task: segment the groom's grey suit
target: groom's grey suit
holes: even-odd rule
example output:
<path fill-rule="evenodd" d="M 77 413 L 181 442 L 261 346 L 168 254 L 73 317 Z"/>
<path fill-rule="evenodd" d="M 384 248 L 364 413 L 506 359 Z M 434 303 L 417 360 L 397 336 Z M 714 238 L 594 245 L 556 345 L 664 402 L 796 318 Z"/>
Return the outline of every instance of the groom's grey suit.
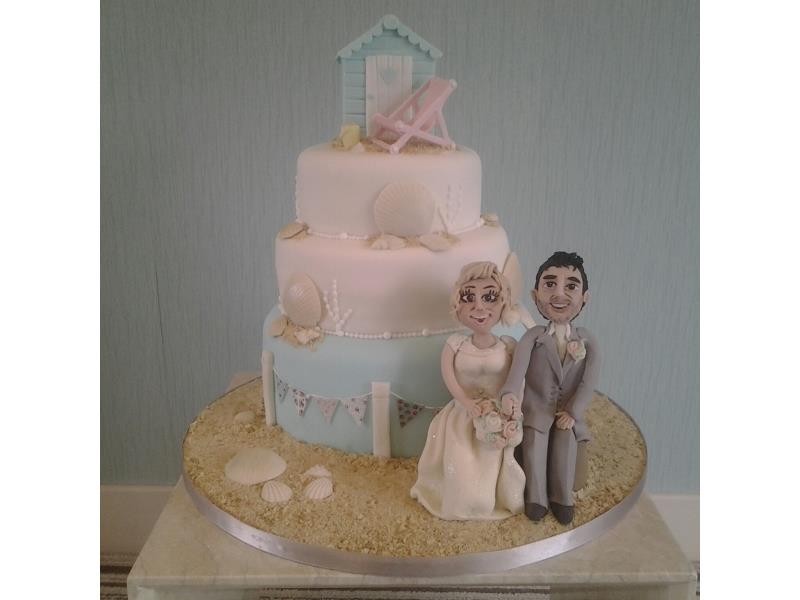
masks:
<path fill-rule="evenodd" d="M 574 483 L 577 442 L 589 441 L 589 432 L 583 415 L 592 398 L 599 374 L 600 361 L 599 352 L 594 338 L 586 328 L 572 326 L 567 342 L 583 340 L 586 351 L 585 358 L 575 361 L 568 351 L 562 365 L 554 336 L 547 333 L 547 326 L 536 326 L 525 333 L 517 345 L 509 373 L 500 395 L 520 393 L 524 377 L 525 384 L 521 407 L 523 414 L 523 467 L 526 477 L 526 503 L 535 503 L 545 507 L 549 506 L 548 499 L 565 506 L 573 506 L 572 492 Z M 557 411 L 567 411 L 575 420 L 573 428 L 564 431 L 553 426 Z"/>

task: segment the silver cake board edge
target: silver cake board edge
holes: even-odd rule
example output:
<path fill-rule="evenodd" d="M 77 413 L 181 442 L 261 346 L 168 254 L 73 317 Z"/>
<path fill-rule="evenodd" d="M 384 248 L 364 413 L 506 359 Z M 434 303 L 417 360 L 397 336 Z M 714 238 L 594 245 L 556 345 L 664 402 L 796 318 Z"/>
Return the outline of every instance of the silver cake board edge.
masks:
<path fill-rule="evenodd" d="M 395 577 L 439 577 L 501 572 L 542 561 L 572 550 L 601 536 L 615 526 L 635 505 L 644 489 L 647 463 L 639 482 L 624 499 L 604 513 L 577 527 L 548 538 L 520 546 L 501 550 L 441 557 L 395 557 L 352 552 L 302 543 L 269 533 L 242 522 L 215 505 L 194 486 L 184 468 L 183 479 L 188 494 L 197 509 L 202 515 L 231 536 L 266 553 L 301 564 L 355 574 Z M 633 422 L 644 443 L 644 439 L 637 424 L 626 411 L 609 398 L 611 402 Z M 647 450 L 645 441 L 645 459 Z"/>

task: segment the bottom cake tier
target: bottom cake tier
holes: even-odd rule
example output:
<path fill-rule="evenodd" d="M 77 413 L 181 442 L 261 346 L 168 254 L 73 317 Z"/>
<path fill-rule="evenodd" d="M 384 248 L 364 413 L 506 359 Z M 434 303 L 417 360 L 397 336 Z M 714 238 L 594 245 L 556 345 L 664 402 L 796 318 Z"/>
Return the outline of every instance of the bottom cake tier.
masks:
<path fill-rule="evenodd" d="M 417 458 L 381 458 L 347 453 L 327 447 L 300 442 L 280 427 L 265 425 L 260 377 L 235 389 L 208 406 L 189 428 L 183 445 L 185 482 L 198 508 L 216 524 L 248 544 L 295 561 L 340 570 L 387 575 L 418 574 L 440 575 L 502 570 L 548 558 L 595 538 L 619 521 L 636 500 L 644 485 L 647 457 L 645 441 L 633 420 L 606 396 L 596 394 L 585 416 L 593 437 L 588 447 L 589 470 L 586 485 L 576 493 L 575 519 L 570 526 L 560 525 L 550 514 L 536 524 L 519 514 L 501 521 L 446 521 L 436 518 L 409 496 L 416 477 Z M 289 487 L 292 496 L 284 503 L 269 503 L 261 498 L 262 484 L 242 485 L 225 477 L 225 465 L 241 449 L 254 447 L 270 448 L 286 462 L 286 470 L 275 480 Z M 312 500 L 303 493 L 310 481 L 307 470 L 320 464 L 332 474 L 333 494 L 322 500 Z M 250 410 L 256 417 L 249 422 L 234 417 Z"/>
<path fill-rule="evenodd" d="M 275 388 L 274 392 L 277 424 L 296 439 L 355 453 L 373 453 L 375 434 L 372 410 L 372 382 L 388 383 L 388 419 L 391 457 L 409 457 L 420 455 L 425 443 L 428 427 L 436 412 L 452 400 L 441 378 L 440 356 L 449 334 L 390 339 L 358 339 L 328 335 L 312 349 L 294 346 L 269 334 L 269 325 L 282 314 L 274 307 L 264 322 L 263 351 L 273 354 Z M 526 328 L 519 323 L 516 327 L 497 326 L 493 331 L 497 335 L 509 335 L 519 340 Z"/>

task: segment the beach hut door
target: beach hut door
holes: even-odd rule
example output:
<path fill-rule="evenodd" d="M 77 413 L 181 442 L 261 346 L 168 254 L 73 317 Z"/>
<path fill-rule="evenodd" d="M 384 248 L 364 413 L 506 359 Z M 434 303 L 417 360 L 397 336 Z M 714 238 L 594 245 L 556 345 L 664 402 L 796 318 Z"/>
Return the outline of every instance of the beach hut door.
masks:
<path fill-rule="evenodd" d="M 367 134 L 371 135 L 375 129 L 372 123 L 372 117 L 376 114 L 388 115 L 412 94 L 412 75 L 413 59 L 409 56 L 376 55 L 366 57 L 366 112 Z"/>

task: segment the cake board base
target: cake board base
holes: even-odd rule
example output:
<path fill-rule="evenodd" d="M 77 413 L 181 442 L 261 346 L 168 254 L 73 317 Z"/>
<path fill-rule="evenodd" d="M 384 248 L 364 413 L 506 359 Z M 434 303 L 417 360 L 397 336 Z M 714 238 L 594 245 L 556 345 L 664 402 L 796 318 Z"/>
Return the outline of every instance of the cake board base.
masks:
<path fill-rule="evenodd" d="M 496 599 L 521 600 L 574 600 L 588 598 L 599 600 L 693 600 L 696 596 L 696 573 L 678 546 L 646 492 L 620 523 L 601 537 L 574 550 L 538 563 L 502 572 L 445 577 L 382 577 L 322 569 L 279 558 L 244 543 L 221 530 L 195 508 L 183 482 L 179 481 L 127 578 L 129 600 L 255 600 L 345 598 L 382 598 L 388 600 L 415 598 L 430 600 Z"/>
<path fill-rule="evenodd" d="M 604 396 L 595 397 L 592 411 L 599 452 L 590 471 L 589 494 L 578 501 L 574 526 L 561 526 L 549 515 L 544 522 L 533 524 L 520 514 L 503 522 L 460 523 L 437 520 L 407 496 L 415 473 L 415 460 L 351 455 L 298 442 L 283 432 L 259 422 L 245 430 L 225 430 L 235 413 L 243 408 L 259 409 L 260 381 L 256 379 L 224 395 L 207 408 L 190 428 L 184 443 L 185 461 L 184 481 L 192 501 L 204 516 L 228 533 L 254 547 L 277 556 L 308 565 L 363 574 L 396 577 L 419 576 L 438 577 L 505 570 L 551 558 L 600 537 L 622 519 L 639 498 L 645 482 L 646 448 L 638 428 L 625 412 Z M 259 486 L 240 486 L 225 479 L 222 470 L 225 462 L 241 447 L 258 445 L 272 447 L 288 457 L 289 471 L 299 472 L 320 459 L 334 472 L 335 492 L 347 500 L 343 506 L 324 502 L 310 503 L 301 497 L 291 509 L 267 506 L 258 496 Z M 640 464 L 625 479 L 605 481 L 603 469 L 614 446 L 622 446 L 625 456 L 640 453 Z M 413 523 L 412 529 L 393 534 L 379 521 L 364 533 L 373 547 L 364 547 L 364 538 L 347 538 L 351 530 L 359 530 L 359 518 L 377 506 L 388 520 Z M 359 496 L 347 496 L 354 489 L 368 488 L 378 482 L 380 488 L 396 484 L 374 503 L 358 506 Z M 431 545 L 429 539 L 414 540 L 417 531 L 439 540 L 450 537 L 457 541 L 450 548 Z M 395 537 L 410 538 L 406 546 L 397 546 Z M 294 489 L 300 489 L 302 480 L 286 480 Z M 305 531 L 289 526 L 293 518 L 304 526 Z M 332 524 L 344 522 L 344 533 L 337 532 Z M 597 420 L 610 421 L 605 432 Z M 209 445 L 215 446 L 210 453 L 197 450 Z M 624 471 L 615 457 L 614 471 Z M 309 533 L 308 523 L 322 523 Z M 363 465 L 360 473 L 352 465 Z"/>
<path fill-rule="evenodd" d="M 253 547 L 278 557 L 311 566 L 359 574 L 393 577 L 438 577 L 499 572 L 535 563 L 569 551 L 598 538 L 611 529 L 626 515 L 639 499 L 644 485 L 644 480 L 621 502 L 602 515 L 587 523 L 549 538 L 528 544 L 503 550 L 457 555 L 446 557 L 393 557 L 350 552 L 321 546 L 315 546 L 280 537 L 255 528 L 237 519 L 216 506 L 196 489 L 184 474 L 183 481 L 189 496 L 199 512 L 222 530 L 239 540 Z"/>

